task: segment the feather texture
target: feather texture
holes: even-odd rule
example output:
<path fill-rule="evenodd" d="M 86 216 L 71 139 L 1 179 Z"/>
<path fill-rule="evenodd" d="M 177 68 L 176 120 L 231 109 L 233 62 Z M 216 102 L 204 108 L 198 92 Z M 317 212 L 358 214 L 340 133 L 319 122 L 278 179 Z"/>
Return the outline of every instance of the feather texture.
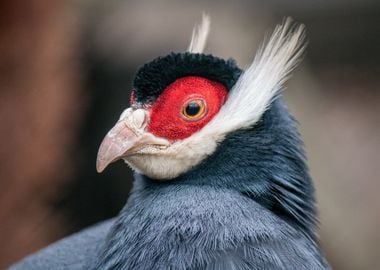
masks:
<path fill-rule="evenodd" d="M 188 50 L 188 52 L 193 53 L 201 53 L 204 51 L 209 33 L 210 27 L 210 18 L 207 14 L 203 13 L 202 18 L 201 24 L 199 25 L 194 27 L 190 44 Z"/>
<path fill-rule="evenodd" d="M 304 26 L 293 23 L 291 19 L 287 17 L 282 25 L 278 25 L 275 29 L 267 44 L 261 47 L 249 68 L 243 73 L 231 91 L 228 99 L 218 114 L 209 124 L 206 129 L 210 132 L 217 132 L 220 134 L 225 134 L 238 129 L 251 126 L 257 122 L 271 103 L 273 99 L 280 90 L 283 84 L 288 78 L 293 70 L 299 62 L 304 50 L 305 38 Z"/>

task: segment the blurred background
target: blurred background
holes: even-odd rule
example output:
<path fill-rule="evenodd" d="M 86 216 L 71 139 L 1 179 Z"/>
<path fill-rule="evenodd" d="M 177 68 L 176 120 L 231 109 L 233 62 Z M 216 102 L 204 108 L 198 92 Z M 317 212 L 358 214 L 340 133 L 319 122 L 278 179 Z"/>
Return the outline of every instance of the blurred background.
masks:
<path fill-rule="evenodd" d="M 113 125 L 124 108 L 128 107 L 132 79 L 138 67 L 152 58 L 174 51 L 183 51 L 187 48 L 194 24 L 200 21 L 202 11 L 209 13 L 212 19 L 211 32 L 206 52 L 225 58 L 234 57 L 241 67 L 247 67 L 263 39 L 285 15 L 306 24 L 309 43 L 306 57 L 289 82 L 285 94 L 290 109 L 299 121 L 309 160 L 310 169 L 316 186 L 320 221 L 320 242 L 333 269 L 380 269 L 380 195 L 380 23 L 380 2 L 376 0 L 302 0 L 172 1 L 115 1 L 14 0 L 0 2 L 0 242 L 0 269 L 4 268 L 13 262 L 30 253 L 84 227 L 117 214 L 127 199 L 131 183 L 131 171 L 120 161 L 99 175 L 94 169 L 98 146 L 106 133 Z"/>

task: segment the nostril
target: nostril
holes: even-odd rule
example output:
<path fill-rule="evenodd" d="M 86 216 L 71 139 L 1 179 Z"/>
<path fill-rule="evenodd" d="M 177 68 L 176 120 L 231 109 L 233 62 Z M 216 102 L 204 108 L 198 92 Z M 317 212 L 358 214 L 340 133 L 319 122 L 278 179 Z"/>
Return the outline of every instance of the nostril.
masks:
<path fill-rule="evenodd" d="M 145 121 L 146 117 L 145 111 L 142 109 L 138 109 L 134 111 L 133 110 L 132 117 L 133 115 L 133 120 L 137 128 L 141 128 L 143 125 Z"/>
<path fill-rule="evenodd" d="M 131 114 L 133 109 L 132 108 L 129 108 L 125 109 L 122 113 L 119 118 L 119 121 L 124 119 L 129 115 Z"/>

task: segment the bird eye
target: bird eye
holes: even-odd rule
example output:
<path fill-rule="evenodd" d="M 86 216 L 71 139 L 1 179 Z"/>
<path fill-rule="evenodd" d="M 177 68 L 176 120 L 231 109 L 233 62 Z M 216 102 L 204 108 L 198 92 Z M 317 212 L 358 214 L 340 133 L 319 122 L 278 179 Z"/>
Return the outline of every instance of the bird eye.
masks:
<path fill-rule="evenodd" d="M 190 121 L 195 121 L 199 120 L 204 116 L 206 111 L 205 108 L 205 104 L 203 100 L 201 99 L 196 99 L 186 102 L 182 108 L 182 115 L 185 120 Z"/>

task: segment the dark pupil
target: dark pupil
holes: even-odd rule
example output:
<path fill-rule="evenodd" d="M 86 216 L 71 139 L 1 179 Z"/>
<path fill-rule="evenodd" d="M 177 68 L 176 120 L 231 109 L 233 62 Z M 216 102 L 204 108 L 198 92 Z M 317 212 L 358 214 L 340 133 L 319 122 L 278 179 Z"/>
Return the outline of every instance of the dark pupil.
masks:
<path fill-rule="evenodd" d="M 200 110 L 200 107 L 198 103 L 194 102 L 190 102 L 190 104 L 189 102 L 185 109 L 186 114 L 190 116 L 194 116 L 198 114 Z"/>

